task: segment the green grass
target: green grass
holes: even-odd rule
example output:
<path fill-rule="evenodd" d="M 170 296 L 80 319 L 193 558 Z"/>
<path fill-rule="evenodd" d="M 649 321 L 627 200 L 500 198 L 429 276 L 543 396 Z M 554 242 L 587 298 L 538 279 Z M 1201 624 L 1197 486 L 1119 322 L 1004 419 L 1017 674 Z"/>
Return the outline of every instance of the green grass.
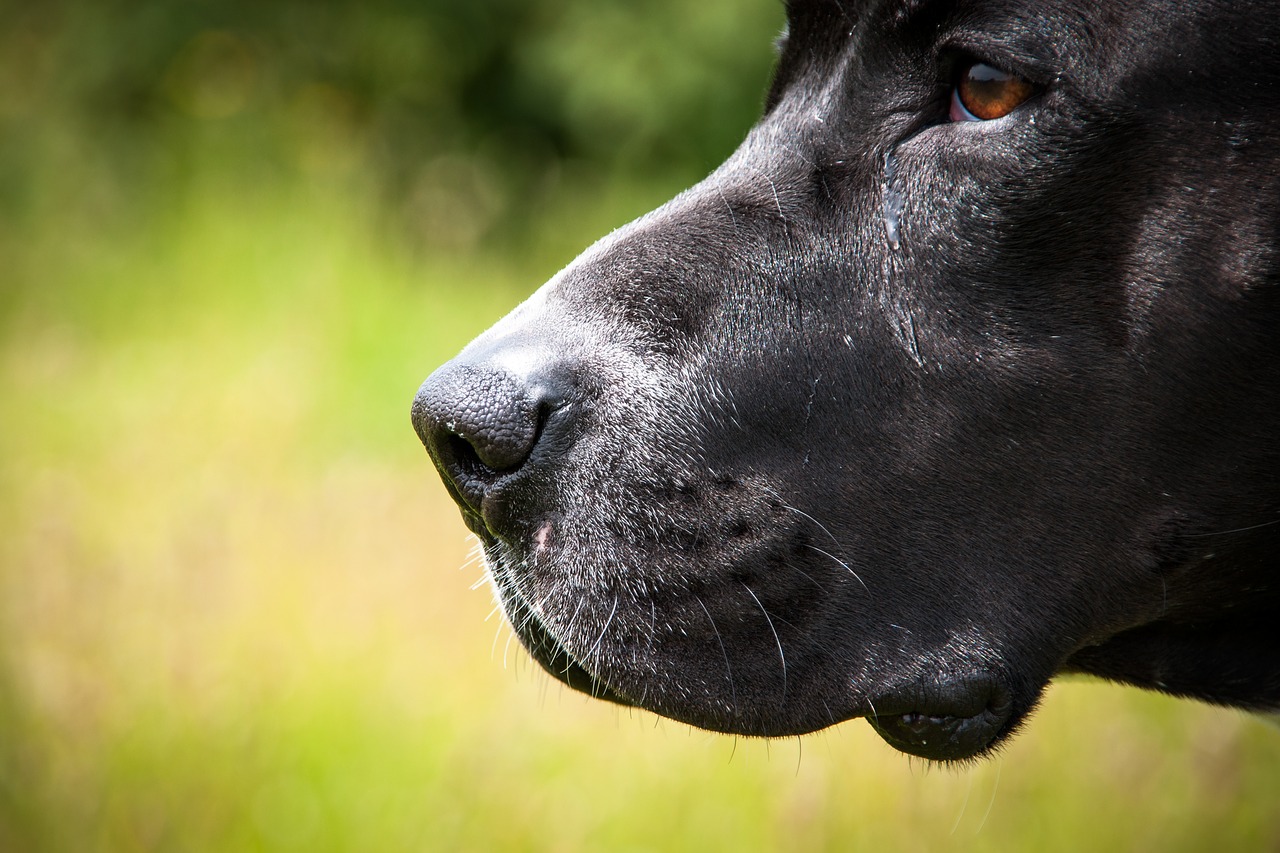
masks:
<path fill-rule="evenodd" d="M 45 210 L 13 224 L 2 255 L 19 282 L 5 295 L 0 358 L 0 513 L 0 620 L 5 658 L 0 693 L 0 849 L 29 851 L 798 850 L 1270 850 L 1280 848 L 1280 733 L 1242 715 L 1085 681 L 1054 686 L 1028 729 L 995 760 L 963 769 L 933 769 L 891 751 L 859 721 L 801 740 L 770 743 L 713 736 L 569 693 L 535 670 L 492 614 L 465 532 L 408 424 L 408 403 L 424 375 L 566 261 L 571 250 L 669 193 L 671 186 L 563 189 L 527 251 L 495 255 L 415 249 L 380 225 L 378 206 L 351 181 L 256 181 L 214 167 L 150 189 L 138 206 L 100 199 L 116 216 L 96 217 L 83 204 L 57 216 Z"/>

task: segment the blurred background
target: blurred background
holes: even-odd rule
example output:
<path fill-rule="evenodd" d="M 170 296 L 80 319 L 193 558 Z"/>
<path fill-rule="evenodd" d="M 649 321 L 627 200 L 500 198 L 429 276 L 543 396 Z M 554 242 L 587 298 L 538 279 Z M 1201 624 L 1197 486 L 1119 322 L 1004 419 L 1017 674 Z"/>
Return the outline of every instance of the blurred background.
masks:
<path fill-rule="evenodd" d="M 1078 680 L 1054 686 L 1031 727 L 994 760 L 966 768 L 934 769 L 893 752 L 857 721 L 802 740 L 766 742 L 716 736 L 571 694 L 531 665 L 496 615 L 466 534 L 408 423 L 409 400 L 424 376 L 598 237 L 694 182 L 736 147 L 760 107 L 783 14 L 776 0 L 527 0 L 310 2 L 230 0 L 0 0 L 0 851 L 845 850 L 853 849 L 1280 850 L 1280 732 L 1240 714 Z"/>

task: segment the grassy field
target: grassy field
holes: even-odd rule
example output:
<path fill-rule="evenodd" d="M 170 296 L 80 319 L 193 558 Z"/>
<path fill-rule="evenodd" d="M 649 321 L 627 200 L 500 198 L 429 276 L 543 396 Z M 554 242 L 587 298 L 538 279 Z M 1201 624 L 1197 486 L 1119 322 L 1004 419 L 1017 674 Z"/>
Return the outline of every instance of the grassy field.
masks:
<path fill-rule="evenodd" d="M 1054 687 L 1033 725 L 996 760 L 963 770 L 930 768 L 892 752 L 858 721 L 800 741 L 770 743 L 713 736 L 570 694 L 534 669 L 495 616 L 462 527 L 407 422 L 408 401 L 423 376 L 567 258 L 568 246 L 642 208 L 669 188 L 617 189 L 589 205 L 568 196 L 548 216 L 574 226 L 520 260 L 422 254 L 380 231 L 374 205 L 355 191 L 321 183 L 269 187 L 197 175 L 123 224 L 79 215 L 55 225 L 37 217 L 10 232 L 5 252 L 25 285 L 8 294 L 0 359 L 0 486 L 4 671 L 0 757 L 0 850 L 940 850 L 1272 850 L 1280 846 L 1280 732 L 1237 714 L 1083 681 Z"/>
<path fill-rule="evenodd" d="M 408 423 L 409 401 L 424 376 L 600 234 L 671 194 L 683 177 L 618 180 L 594 171 L 561 175 L 524 238 L 498 250 L 477 236 L 479 210 L 442 206 L 458 194 L 432 196 L 418 234 L 390 225 L 354 144 L 323 109 L 290 138 L 296 171 L 260 169 L 254 140 L 199 133 L 149 155 L 136 172 L 98 162 L 98 138 L 70 133 L 57 117 L 0 145 L 0 188 L 26 188 L 0 197 L 0 835 L 0 851 L 554 851 L 981 850 L 1280 851 L 1280 731 L 1243 715 L 1086 681 L 1055 685 L 1030 728 L 994 760 L 963 769 L 935 769 L 892 752 L 860 721 L 800 740 L 765 742 L 715 736 L 573 695 L 536 670 L 495 615 L 464 529 Z M 0 92 L 0 119 L 30 129 L 37 116 L 18 90 Z M 316 89 L 296 108 L 332 107 L 331 93 Z M 229 102 L 217 88 L 196 106 L 215 112 Z M 438 170 L 451 177 L 467 164 L 448 160 Z"/>

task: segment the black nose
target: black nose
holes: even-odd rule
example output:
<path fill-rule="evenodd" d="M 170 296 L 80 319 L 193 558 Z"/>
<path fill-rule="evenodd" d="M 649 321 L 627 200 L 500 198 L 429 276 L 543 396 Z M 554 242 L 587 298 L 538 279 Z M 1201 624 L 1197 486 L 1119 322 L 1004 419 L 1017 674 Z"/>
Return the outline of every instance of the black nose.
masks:
<path fill-rule="evenodd" d="M 454 499 L 459 503 L 471 524 L 483 520 L 491 527 L 496 508 L 485 504 L 497 484 L 524 468 L 541 444 L 558 444 L 544 439 L 551 421 L 557 422 L 552 432 L 560 432 L 564 417 L 552 418 L 567 408 L 566 385 L 548 371 L 517 377 L 500 367 L 485 363 L 477 364 L 455 360 L 439 368 L 421 386 L 412 405 L 412 419 L 417 433 L 431 455 Z"/>

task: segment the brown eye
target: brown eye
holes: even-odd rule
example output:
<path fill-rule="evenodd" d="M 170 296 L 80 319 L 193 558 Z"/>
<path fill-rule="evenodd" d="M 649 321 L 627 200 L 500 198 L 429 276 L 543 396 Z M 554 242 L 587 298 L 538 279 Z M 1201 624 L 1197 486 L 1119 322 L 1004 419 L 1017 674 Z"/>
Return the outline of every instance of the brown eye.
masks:
<path fill-rule="evenodd" d="M 1034 93 L 1035 87 L 1027 80 L 984 63 L 975 63 L 963 69 L 954 88 L 950 113 L 953 121 L 980 121 L 997 119 L 1007 115 Z"/>

